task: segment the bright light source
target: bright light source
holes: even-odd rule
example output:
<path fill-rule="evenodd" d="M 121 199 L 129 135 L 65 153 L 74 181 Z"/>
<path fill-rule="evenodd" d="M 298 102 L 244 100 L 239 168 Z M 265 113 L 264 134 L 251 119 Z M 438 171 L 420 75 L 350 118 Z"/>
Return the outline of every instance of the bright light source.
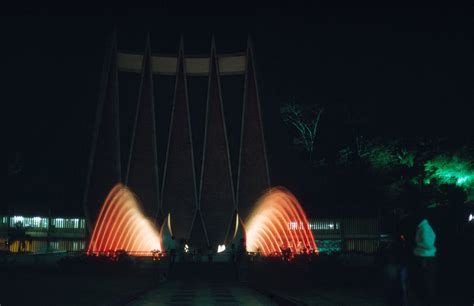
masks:
<path fill-rule="evenodd" d="M 185 253 L 188 253 L 189 251 L 189 246 L 186 244 L 185 243 L 184 249 Z"/>
<path fill-rule="evenodd" d="M 221 253 L 221 252 L 225 251 L 226 247 L 225 249 L 225 245 L 218 245 L 218 248 L 217 253 Z"/>
<path fill-rule="evenodd" d="M 469 217 L 469 222 L 471 222 L 474 218 L 473 214 L 470 214 Z"/>

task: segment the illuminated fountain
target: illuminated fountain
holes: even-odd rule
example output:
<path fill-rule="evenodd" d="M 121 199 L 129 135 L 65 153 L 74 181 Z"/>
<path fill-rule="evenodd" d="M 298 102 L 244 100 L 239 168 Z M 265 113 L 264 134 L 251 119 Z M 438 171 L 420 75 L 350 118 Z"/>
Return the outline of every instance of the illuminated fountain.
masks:
<path fill-rule="evenodd" d="M 161 250 L 161 240 L 160 235 L 154 224 L 150 220 L 146 218 L 141 209 L 138 201 L 134 194 L 125 186 L 121 184 L 117 184 L 109 193 L 102 207 L 93 231 L 92 237 L 88 249 L 88 254 L 98 253 L 122 250 L 132 254 L 140 255 L 153 256 L 152 251 Z"/>
<path fill-rule="evenodd" d="M 284 187 L 276 187 L 270 189 L 261 196 L 244 226 L 247 244 L 247 251 L 252 252 L 258 252 L 266 256 L 281 252 L 281 248 L 289 248 L 293 254 L 301 251 L 301 247 L 317 251 L 317 247 L 305 213 L 295 196 Z M 117 184 L 109 193 L 101 209 L 99 216 L 95 225 L 88 249 L 88 254 L 92 254 L 112 252 L 123 250 L 133 255 L 142 255 L 153 256 L 153 251 L 162 250 L 161 235 L 153 223 L 143 214 L 138 201 L 132 191 L 122 184 Z M 225 251 L 225 246 L 221 245 L 217 251 Z M 236 222 L 236 233 L 238 225 Z"/>
<path fill-rule="evenodd" d="M 308 222 L 306 215 L 296 197 L 289 191 L 282 187 L 275 187 L 270 189 L 261 196 L 257 202 L 245 225 L 247 246 L 248 252 L 255 252 L 260 251 L 262 255 L 267 256 L 281 251 L 280 247 L 287 248 L 288 246 L 293 254 L 297 253 L 298 247 L 302 245 L 317 252 L 317 247 Z"/>

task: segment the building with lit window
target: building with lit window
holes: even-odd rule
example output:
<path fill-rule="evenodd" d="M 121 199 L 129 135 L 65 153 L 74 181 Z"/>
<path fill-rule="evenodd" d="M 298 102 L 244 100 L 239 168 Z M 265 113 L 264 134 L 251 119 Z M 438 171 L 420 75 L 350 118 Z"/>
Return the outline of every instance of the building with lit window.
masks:
<path fill-rule="evenodd" d="M 86 222 L 84 218 L 31 216 L 22 216 L 18 215 L 10 216 L 0 216 L 0 251 L 38 253 L 63 251 L 72 252 L 85 251 L 86 243 Z M 386 235 L 381 234 L 379 218 L 310 218 L 308 225 L 314 236 L 320 252 L 327 253 L 346 251 L 358 251 L 368 253 L 375 252 L 379 243 Z M 289 222 L 288 227 L 292 230 L 299 230 L 303 225 L 296 222 Z"/>
<path fill-rule="evenodd" d="M 349 218 L 324 218 L 310 219 L 307 226 L 312 232 L 317 244 L 319 251 L 323 253 L 328 253 L 346 251 L 352 251 L 368 253 L 375 253 L 381 240 L 388 236 L 381 233 L 380 219 L 376 217 L 368 218 L 357 218 L 351 217 Z M 303 224 L 298 224 L 298 222 L 290 222 L 288 226 L 290 230 L 298 230 L 302 229 Z"/>
<path fill-rule="evenodd" d="M 76 218 L 66 217 L 68 218 L 38 216 L 16 215 L 10 216 L 4 215 L 0 217 L 0 251 L 38 253 L 64 251 L 83 251 L 85 247 L 86 228 L 84 218 Z"/>

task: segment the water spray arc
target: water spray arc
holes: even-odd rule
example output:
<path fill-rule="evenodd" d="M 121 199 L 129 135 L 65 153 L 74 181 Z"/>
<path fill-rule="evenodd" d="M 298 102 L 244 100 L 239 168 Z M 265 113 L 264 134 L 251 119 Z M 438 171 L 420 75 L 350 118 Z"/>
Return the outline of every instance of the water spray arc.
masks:
<path fill-rule="evenodd" d="M 153 222 L 146 218 L 135 195 L 125 186 L 121 184 L 116 184 L 108 195 L 101 209 L 99 216 L 95 225 L 88 249 L 88 254 L 122 250 L 132 253 L 137 253 L 152 256 L 152 250 L 162 250 L 161 237 Z"/>
<path fill-rule="evenodd" d="M 307 219 L 306 215 L 296 197 L 289 191 L 282 187 L 275 187 L 270 189 L 261 196 L 255 205 L 245 225 L 247 241 L 247 251 L 254 252 L 260 251 L 264 255 L 269 255 L 280 252 L 282 247 L 289 247 L 292 253 L 296 253 L 299 245 L 303 244 L 305 248 L 309 248 L 317 251 L 317 247 Z M 291 225 L 296 223 L 301 226 L 297 227 Z"/>

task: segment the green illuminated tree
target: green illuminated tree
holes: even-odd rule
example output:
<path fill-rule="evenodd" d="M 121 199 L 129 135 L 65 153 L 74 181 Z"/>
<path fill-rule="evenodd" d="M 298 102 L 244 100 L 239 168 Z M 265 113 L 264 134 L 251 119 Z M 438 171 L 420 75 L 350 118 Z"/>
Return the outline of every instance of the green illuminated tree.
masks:
<path fill-rule="evenodd" d="M 308 153 L 309 160 L 312 161 L 316 137 L 321 116 L 324 110 L 322 107 L 314 104 L 305 105 L 301 104 L 290 103 L 281 107 L 280 111 L 284 122 L 295 130 L 296 134 L 294 138 L 294 144 L 301 148 Z"/>
<path fill-rule="evenodd" d="M 406 167 L 410 168 L 415 166 L 416 151 L 407 149 L 403 145 L 400 140 L 383 141 L 379 140 L 368 140 L 361 136 L 356 137 L 356 146 L 355 150 L 350 147 L 346 147 L 340 150 L 338 158 L 339 163 L 346 163 L 350 161 L 352 156 L 357 156 L 356 160 L 360 162 L 364 162 L 375 170 L 390 170 L 396 167 Z"/>
<path fill-rule="evenodd" d="M 472 160 L 458 155 L 441 154 L 425 162 L 424 166 L 425 172 L 425 183 L 429 184 L 433 181 L 439 182 L 441 184 L 449 184 L 458 186 L 464 188 L 465 190 L 474 188 L 474 164 Z"/>

